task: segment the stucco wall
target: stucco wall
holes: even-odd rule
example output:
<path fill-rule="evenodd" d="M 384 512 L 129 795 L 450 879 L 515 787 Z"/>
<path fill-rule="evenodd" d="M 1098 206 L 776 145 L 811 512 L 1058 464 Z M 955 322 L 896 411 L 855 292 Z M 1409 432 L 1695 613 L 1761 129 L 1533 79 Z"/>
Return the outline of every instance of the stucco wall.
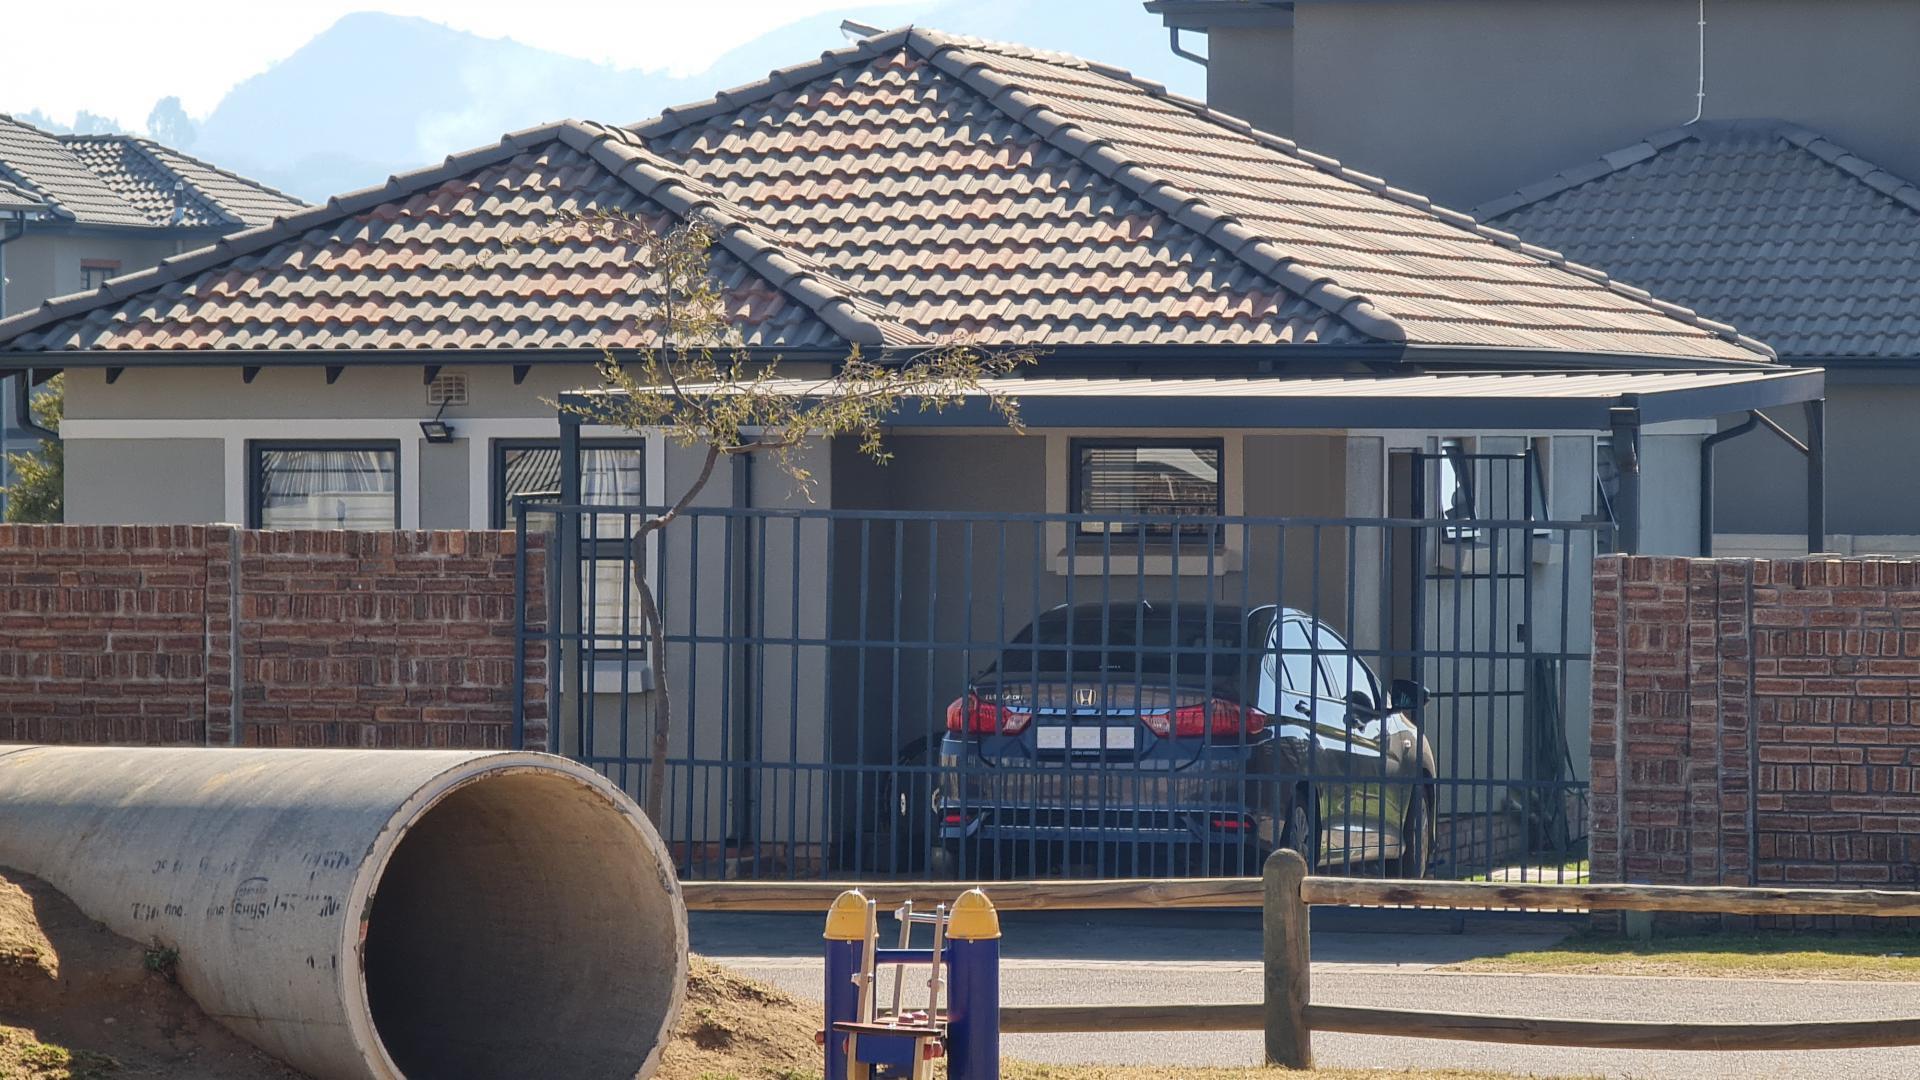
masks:
<path fill-rule="evenodd" d="M 1839 535 L 1920 535 L 1920 444 L 1911 435 L 1915 417 L 1920 415 L 1920 384 L 1843 382 L 1830 377 L 1826 409 L 1826 482 L 1828 531 Z M 1769 432 L 1757 431 L 1720 445 L 1716 457 L 1715 524 L 1717 533 L 1803 535 L 1805 530 L 1804 457 Z M 1806 434 L 1803 409 L 1789 408 L 1768 414 L 1798 436 Z M 1744 416 L 1723 419 L 1723 428 L 1739 423 Z"/>
<path fill-rule="evenodd" d="M 190 239 L 174 236 L 145 236 L 131 231 L 33 227 L 0 249 L 4 261 L 6 280 L 0 315 L 9 315 L 38 306 L 43 300 L 80 291 L 83 286 L 81 261 L 93 259 L 119 261 L 122 275 L 150 267 L 167 257 L 206 242 L 212 234 Z"/>
<path fill-rule="evenodd" d="M 1308 2 L 1295 8 L 1291 97 L 1272 87 L 1283 67 L 1272 58 L 1284 39 L 1269 32 L 1268 48 L 1242 48 L 1226 39 L 1253 40 L 1260 31 L 1217 29 L 1210 34 L 1209 95 L 1223 106 L 1245 107 L 1248 120 L 1297 137 L 1303 145 L 1449 205 L 1467 207 L 1688 120 L 1694 113 L 1698 66 L 1696 0 L 1382 0 L 1366 3 Z M 1804 123 L 1897 173 L 1920 176 L 1920 140 L 1913 139 L 1910 118 L 1920 107 L 1920 82 L 1911 77 L 1911 58 L 1920 41 L 1920 5 L 1893 0 L 1743 0 L 1707 3 L 1707 116 L 1711 118 L 1776 117 Z"/>
<path fill-rule="evenodd" d="M 86 439 L 65 442 L 65 521 L 75 524 L 201 524 L 222 521 L 224 516 L 223 445 L 218 439 Z"/>

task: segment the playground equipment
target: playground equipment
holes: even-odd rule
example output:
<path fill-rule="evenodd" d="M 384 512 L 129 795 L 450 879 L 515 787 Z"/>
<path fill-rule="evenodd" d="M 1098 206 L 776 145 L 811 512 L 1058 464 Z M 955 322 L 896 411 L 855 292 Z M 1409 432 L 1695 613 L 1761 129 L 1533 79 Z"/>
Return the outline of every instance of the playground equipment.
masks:
<path fill-rule="evenodd" d="M 686 913 L 668 852 L 637 806 L 604 778 L 575 763 L 542 754 L 496 752 L 30 747 L 0 747 L 0 864 L 41 877 L 124 937 L 177 950 L 178 980 L 206 1011 L 246 1039 L 320 1080 L 396 1080 L 403 1076 L 629 1078 L 652 1075 L 682 1002 L 687 974 Z"/>
<path fill-rule="evenodd" d="M 995 908 L 984 892 L 974 888 L 960 895 L 950 909 L 942 903 L 930 913 L 916 911 L 909 900 L 893 913 L 900 926 L 897 948 L 880 948 L 876 904 L 856 889 L 841 893 L 830 908 L 825 926 L 826 1024 L 820 1036 L 826 1055 L 825 1080 L 929 1080 L 934 1058 L 947 1057 L 949 1080 L 999 1080 L 999 925 Z M 904 1009 L 907 967 L 927 967 L 925 1009 Z M 895 968 L 891 1010 L 877 1010 L 878 969 L 888 964 Z M 933 947 L 921 950 L 910 947 L 915 924 L 931 926 Z"/>

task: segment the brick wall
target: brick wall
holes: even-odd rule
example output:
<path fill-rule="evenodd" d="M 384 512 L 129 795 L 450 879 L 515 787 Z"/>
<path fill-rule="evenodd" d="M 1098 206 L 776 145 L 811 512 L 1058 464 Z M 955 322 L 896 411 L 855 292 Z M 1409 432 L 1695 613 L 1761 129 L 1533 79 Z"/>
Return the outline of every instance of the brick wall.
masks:
<path fill-rule="evenodd" d="M 1920 884 L 1920 677 L 1920 562 L 1872 559 L 1767 561 L 1618 557 L 1597 559 L 1594 590 L 1593 867 L 1596 880 L 1912 888 Z"/>
<path fill-rule="evenodd" d="M 505 747 L 513 742 L 516 539 L 509 532 L 262 532 L 226 527 L 0 526 L 0 741 L 199 745 Z M 544 651 L 535 643 L 527 656 L 526 745 L 543 746 L 546 739 Z M 543 580 L 543 551 L 529 553 L 529 581 Z M 546 614 L 536 587 L 529 615 L 536 626 Z"/>

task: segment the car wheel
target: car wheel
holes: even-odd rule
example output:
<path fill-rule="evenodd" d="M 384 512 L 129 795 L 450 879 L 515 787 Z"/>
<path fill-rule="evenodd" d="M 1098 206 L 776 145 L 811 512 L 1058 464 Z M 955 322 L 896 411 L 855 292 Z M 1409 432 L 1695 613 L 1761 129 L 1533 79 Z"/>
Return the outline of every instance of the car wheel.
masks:
<path fill-rule="evenodd" d="M 1413 787 L 1401 834 L 1401 854 L 1395 871 L 1397 876 L 1406 879 L 1418 879 L 1426 877 L 1430 868 L 1437 830 L 1435 806 L 1429 786 L 1423 783 Z"/>
<path fill-rule="evenodd" d="M 1318 834 L 1314 824 L 1313 798 L 1310 792 L 1297 793 L 1290 806 L 1280 842 L 1281 847 L 1293 849 L 1301 855 L 1310 872 L 1317 868 Z"/>

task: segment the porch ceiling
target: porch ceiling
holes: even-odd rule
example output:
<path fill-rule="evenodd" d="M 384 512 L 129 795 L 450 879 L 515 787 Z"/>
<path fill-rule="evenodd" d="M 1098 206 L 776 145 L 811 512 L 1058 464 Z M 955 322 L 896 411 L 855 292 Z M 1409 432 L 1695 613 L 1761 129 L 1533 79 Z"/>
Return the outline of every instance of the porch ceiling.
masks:
<path fill-rule="evenodd" d="M 1048 378 L 1005 380 L 993 385 L 1019 401 L 1023 421 L 1028 427 L 1141 428 L 1438 428 L 1540 430 L 1608 430 L 1620 408 L 1637 409 L 1639 424 L 1706 418 L 1823 398 L 1825 373 L 1820 368 L 1764 371 L 1496 373 L 1361 377 L 1209 379 L 1126 379 Z M 1000 426 L 984 395 L 974 395 L 943 411 L 922 411 L 910 401 L 888 422 L 895 427 Z M 785 380 L 779 388 L 799 397 L 819 390 L 817 380 Z M 588 407 L 607 392 L 583 391 L 563 396 L 566 401 Z"/>

